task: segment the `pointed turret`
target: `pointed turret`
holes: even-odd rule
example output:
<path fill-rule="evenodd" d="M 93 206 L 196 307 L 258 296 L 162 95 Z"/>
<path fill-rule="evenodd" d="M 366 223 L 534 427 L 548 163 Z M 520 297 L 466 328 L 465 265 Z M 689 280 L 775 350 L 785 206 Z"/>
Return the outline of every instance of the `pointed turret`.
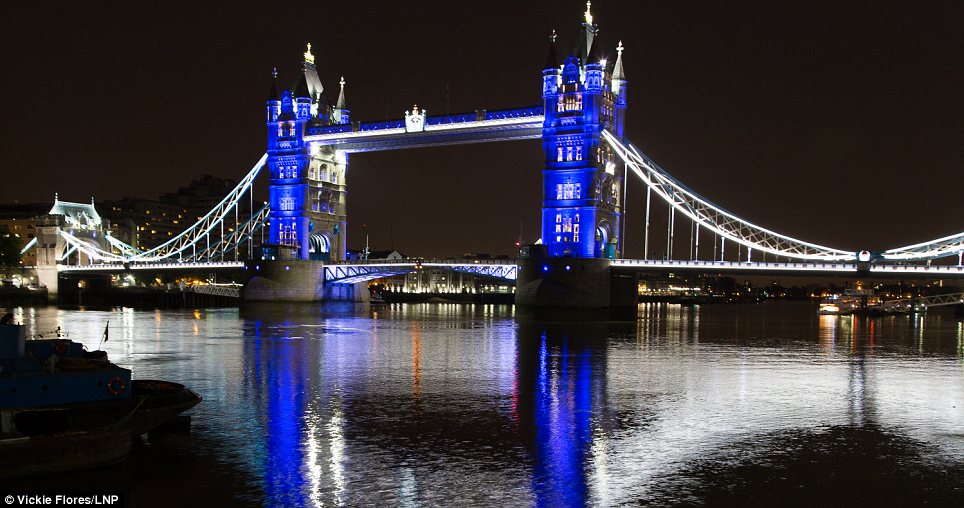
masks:
<path fill-rule="evenodd" d="M 296 79 L 292 87 L 292 92 L 296 102 L 296 115 L 299 120 L 308 120 L 312 113 L 312 98 L 315 94 L 311 93 L 308 77 L 307 65 L 310 65 L 313 72 L 313 64 L 309 64 L 306 57 L 305 66 L 305 72 L 299 74 Z M 309 49 L 306 55 L 310 55 L 310 44 Z"/>
<path fill-rule="evenodd" d="M 299 98 L 299 97 L 312 98 L 313 94 L 309 93 L 309 89 L 308 85 L 307 80 L 304 74 L 299 74 L 292 86 L 291 89 L 293 93 L 294 97 Z"/>
<path fill-rule="evenodd" d="M 601 45 L 599 39 L 595 36 L 592 41 L 592 45 L 587 52 L 586 60 L 582 64 L 597 63 L 604 62 L 604 56 L 601 50 Z"/>
<path fill-rule="evenodd" d="M 549 47 L 548 53 L 544 67 L 544 69 L 557 69 L 559 66 L 557 49 L 555 44 L 557 36 L 556 31 L 553 29 L 549 37 L 550 42 Z"/>
<path fill-rule="evenodd" d="M 624 48 L 620 39 L 617 48 L 617 57 L 612 75 L 612 78 L 614 86 L 613 93 L 619 93 L 615 85 L 617 80 L 624 81 L 626 80 L 623 67 L 622 54 Z"/>
<path fill-rule="evenodd" d="M 336 106 L 337 109 L 346 109 L 345 86 L 345 80 L 343 75 L 339 80 L 340 87 L 340 91 Z"/>
<path fill-rule="evenodd" d="M 267 122 L 275 122 L 280 114 L 281 104 L 278 93 L 277 86 L 277 70 L 275 67 L 272 72 L 272 83 L 267 100 Z"/>
<path fill-rule="evenodd" d="M 557 53 L 555 44 L 556 36 L 554 29 L 549 36 L 550 43 L 549 48 L 549 53 L 543 71 L 543 90 L 544 108 L 554 107 L 555 101 L 555 97 L 559 88 L 561 70 L 557 58 Z"/>
<path fill-rule="evenodd" d="M 272 76 L 272 82 L 270 90 L 267 99 L 269 101 L 279 101 L 279 96 L 277 88 L 277 69 L 273 67 Z"/>
<path fill-rule="evenodd" d="M 340 92 L 335 106 L 332 111 L 332 123 L 337 124 L 348 124 L 349 122 L 350 111 L 347 107 L 347 104 L 345 92 L 345 78 L 342 76 L 339 82 L 340 86 Z"/>
<path fill-rule="evenodd" d="M 617 56 L 611 79 L 611 89 L 615 99 L 614 110 L 616 131 L 618 136 L 622 136 L 625 117 L 625 111 L 627 107 L 627 94 L 628 82 L 625 75 L 622 55 L 624 48 L 620 40 L 617 49 Z"/>

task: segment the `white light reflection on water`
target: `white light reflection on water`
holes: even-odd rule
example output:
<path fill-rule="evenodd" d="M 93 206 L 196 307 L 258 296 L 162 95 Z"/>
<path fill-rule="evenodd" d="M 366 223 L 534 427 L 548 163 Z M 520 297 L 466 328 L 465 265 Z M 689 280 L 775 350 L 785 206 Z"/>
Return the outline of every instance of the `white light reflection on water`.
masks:
<path fill-rule="evenodd" d="M 958 351 L 964 361 L 964 320 L 958 323 Z"/>

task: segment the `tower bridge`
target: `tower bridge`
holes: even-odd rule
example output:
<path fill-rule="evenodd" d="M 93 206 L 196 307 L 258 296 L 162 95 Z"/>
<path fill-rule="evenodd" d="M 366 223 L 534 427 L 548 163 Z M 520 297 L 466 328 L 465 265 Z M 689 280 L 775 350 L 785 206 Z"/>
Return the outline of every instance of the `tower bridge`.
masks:
<path fill-rule="evenodd" d="M 917 278 L 958 278 L 964 276 L 964 233 L 881 251 L 854 251 L 818 245 L 772 231 L 729 212 L 675 179 L 624 136 L 630 82 L 626 74 L 622 42 L 615 46 L 615 61 L 606 60 L 588 4 L 578 31 L 576 49 L 560 55 L 553 31 L 541 77 L 541 104 L 513 109 L 436 116 L 415 105 L 396 120 L 353 121 L 347 103 L 344 78 L 340 79 L 337 103 L 328 104 L 309 44 L 292 87 L 279 87 L 276 70 L 266 104 L 267 152 L 218 206 L 179 236 L 152 250 L 140 251 L 107 236 L 109 249 L 61 231 L 64 246 L 85 254 L 91 263 L 134 266 L 247 261 L 249 299 L 301 299 L 354 298 L 352 284 L 416 269 L 433 262 L 412 260 L 383 264 L 347 260 L 347 171 L 350 155 L 374 151 L 485 142 L 539 139 L 544 154 L 540 243 L 522 249 L 518 262 L 471 267 L 438 261 L 454 269 L 487 270 L 486 275 L 517 281 L 516 302 L 524 306 L 608 308 L 633 305 L 635 299 L 627 296 L 638 272 L 660 270 L 771 274 L 790 273 Z M 269 175 L 270 204 L 255 213 L 251 193 L 256 178 L 265 167 Z M 628 186 L 645 190 L 646 199 L 636 214 L 644 219 L 627 225 L 625 211 Z M 626 233 L 643 232 L 644 259 L 626 259 Z M 668 208 L 665 236 L 651 224 L 651 209 L 659 202 Z M 252 244 L 256 231 L 271 251 L 255 261 Z M 665 239 L 665 259 L 647 258 L 657 239 Z M 689 255 L 673 251 L 682 236 L 677 231 L 689 232 Z M 241 227 L 237 210 L 246 203 L 251 218 Z M 930 265 L 932 260 L 956 257 L 957 265 Z M 226 233 L 224 224 L 233 216 L 236 228 Z"/>

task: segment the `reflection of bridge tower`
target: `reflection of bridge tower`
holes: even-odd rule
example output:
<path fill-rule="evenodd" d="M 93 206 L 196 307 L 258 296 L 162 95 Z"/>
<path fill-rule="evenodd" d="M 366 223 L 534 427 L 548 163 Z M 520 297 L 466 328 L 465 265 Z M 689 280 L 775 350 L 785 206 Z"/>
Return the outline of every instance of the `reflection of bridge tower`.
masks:
<path fill-rule="evenodd" d="M 550 256 L 597 257 L 616 258 L 621 250 L 620 227 L 624 173 L 623 165 L 619 164 L 608 144 L 602 142 L 601 136 L 604 129 L 621 138 L 626 104 L 626 82 L 623 71 L 621 42 L 617 49 L 618 55 L 612 68 L 599 53 L 598 29 L 593 22 L 588 6 L 575 54 L 568 56 L 562 66 L 558 65 L 553 32 L 548 58 L 543 73 L 543 91 L 545 122 L 543 129 L 543 145 L 545 154 L 544 199 L 542 218 L 542 237 Z"/>
<path fill-rule="evenodd" d="M 613 433 L 614 416 L 607 413 L 607 360 L 609 339 L 615 333 L 625 332 L 629 327 L 610 324 L 587 324 L 543 325 L 520 321 L 517 336 L 515 414 L 523 443 L 529 449 L 532 460 L 532 483 L 536 506 L 586 506 L 591 498 L 589 478 L 601 451 L 605 451 L 606 439 L 594 444 L 594 437 Z"/>
<path fill-rule="evenodd" d="M 268 154 L 267 164 L 271 173 L 270 194 L 270 244 L 286 246 L 292 258 L 339 261 L 345 259 L 346 239 L 346 181 L 347 155 L 329 146 L 312 146 L 304 141 L 305 128 L 322 125 L 348 124 L 350 111 L 346 107 L 343 78 L 339 97 L 335 106 L 331 105 L 323 94 L 324 88 L 318 75 L 309 45 L 304 55 L 302 69 L 292 89 L 285 89 L 279 96 L 274 82 L 267 102 Z"/>
<path fill-rule="evenodd" d="M 102 220 L 95 208 L 92 200 L 90 204 L 61 201 L 55 194 L 55 202 L 47 215 L 38 219 L 36 229 L 36 249 L 37 261 L 36 268 L 39 281 L 48 288 L 48 294 L 52 296 L 58 293 L 58 264 L 90 264 L 94 262 L 87 251 L 74 247 L 69 248 L 60 231 L 65 231 L 93 249 L 111 250 L 107 244 Z"/>

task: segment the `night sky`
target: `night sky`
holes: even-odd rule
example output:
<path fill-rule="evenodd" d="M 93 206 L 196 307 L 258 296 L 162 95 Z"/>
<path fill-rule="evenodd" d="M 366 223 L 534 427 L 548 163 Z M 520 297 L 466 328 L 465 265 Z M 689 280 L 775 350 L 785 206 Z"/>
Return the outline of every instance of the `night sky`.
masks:
<path fill-rule="evenodd" d="M 71 202 L 137 196 L 150 198 L 185 185 L 204 172 L 239 180 L 265 151 L 265 104 L 272 66 L 278 68 L 282 84 L 292 83 L 307 42 L 311 42 L 326 92 L 336 99 L 338 78 L 344 74 L 352 120 L 398 118 L 415 103 L 434 114 L 538 105 L 549 31 L 558 30 L 560 51 L 574 47 L 585 5 L 583 1 L 530 2 L 273 2 L 258 8 L 243 2 L 5 2 L 2 6 L 2 202 L 52 201 L 54 191 Z M 616 42 L 622 39 L 629 90 L 626 136 L 678 179 L 719 205 L 772 230 L 831 247 L 880 250 L 964 231 L 964 2 L 657 2 L 597 0 L 592 9 L 605 49 L 614 59 Z M 362 247 L 365 223 L 373 248 L 426 256 L 479 252 L 511 254 L 521 226 L 526 241 L 538 238 L 542 160 L 538 141 L 513 142 L 352 155 L 349 168 L 349 246 Z M 628 257 L 642 255 L 643 191 L 635 181 L 628 202 Z M 654 216 L 655 230 L 665 230 L 665 205 Z"/>

